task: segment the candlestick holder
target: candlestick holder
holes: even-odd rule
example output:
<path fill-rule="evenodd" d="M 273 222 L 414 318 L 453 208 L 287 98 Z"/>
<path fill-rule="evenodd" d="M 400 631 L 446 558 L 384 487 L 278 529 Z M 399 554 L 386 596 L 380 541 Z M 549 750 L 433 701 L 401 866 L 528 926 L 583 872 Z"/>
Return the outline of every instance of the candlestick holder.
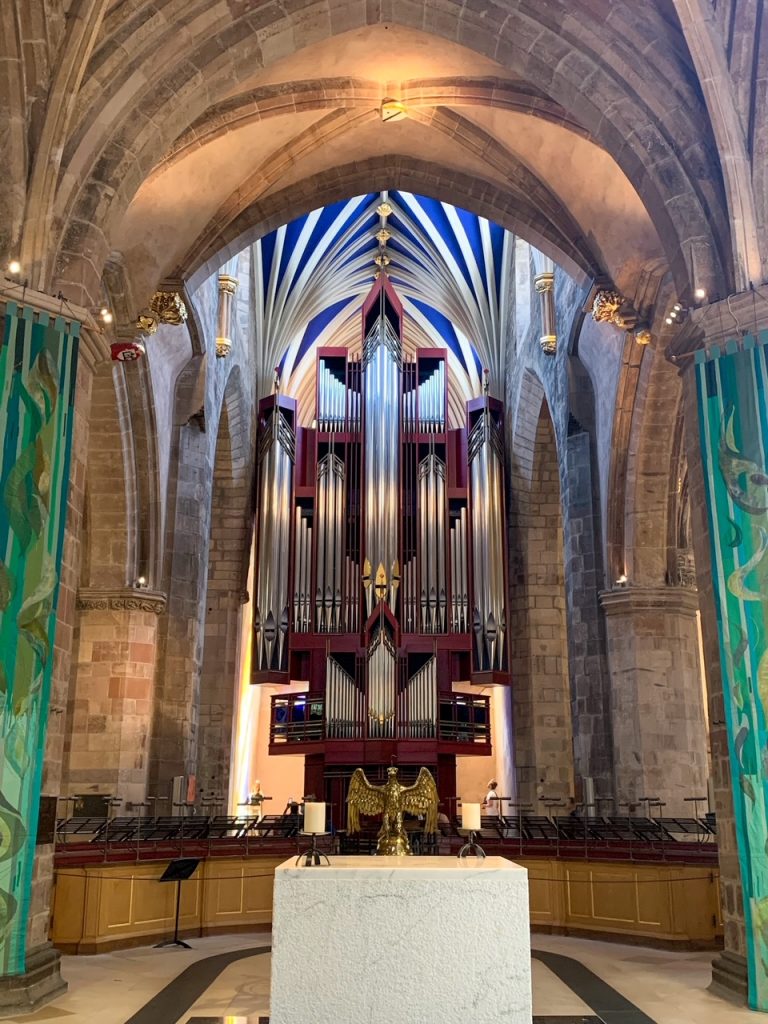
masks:
<path fill-rule="evenodd" d="M 311 844 L 308 849 L 300 852 L 296 859 L 295 864 L 298 865 L 300 861 L 304 860 L 303 866 L 307 867 L 314 866 L 323 866 L 323 860 L 328 867 L 330 863 L 328 856 L 317 848 L 317 835 L 327 835 L 327 832 L 319 833 L 311 832 L 313 833 L 300 833 L 305 836 L 311 835 Z"/>
<path fill-rule="evenodd" d="M 486 856 L 484 849 L 476 842 L 476 834 L 474 830 L 470 830 L 469 835 L 468 842 L 463 845 L 458 854 L 458 858 L 463 859 L 468 856 L 473 855 L 483 860 Z"/>

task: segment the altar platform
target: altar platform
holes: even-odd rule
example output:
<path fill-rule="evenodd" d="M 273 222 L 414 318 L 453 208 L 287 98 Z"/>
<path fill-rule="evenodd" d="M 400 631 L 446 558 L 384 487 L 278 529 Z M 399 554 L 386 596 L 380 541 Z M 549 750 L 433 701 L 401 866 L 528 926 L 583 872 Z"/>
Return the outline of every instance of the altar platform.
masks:
<path fill-rule="evenodd" d="M 532 1018 L 528 883 L 526 869 L 502 857 L 456 859 L 443 857 L 334 857 L 328 867 L 298 867 L 293 859 L 282 863 L 275 871 L 270 1022 L 276 1024 L 391 1024 L 394 1020 L 429 1024 L 530 1024 Z"/>

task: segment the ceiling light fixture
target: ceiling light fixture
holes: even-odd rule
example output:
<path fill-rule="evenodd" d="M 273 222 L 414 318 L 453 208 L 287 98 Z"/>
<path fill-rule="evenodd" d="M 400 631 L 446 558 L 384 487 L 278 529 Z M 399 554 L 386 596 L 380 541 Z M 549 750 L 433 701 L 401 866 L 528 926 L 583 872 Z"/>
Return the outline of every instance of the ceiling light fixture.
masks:
<path fill-rule="evenodd" d="M 403 102 L 390 97 L 382 100 L 380 107 L 380 115 L 383 123 L 389 123 L 402 120 L 407 117 L 407 110 Z"/>

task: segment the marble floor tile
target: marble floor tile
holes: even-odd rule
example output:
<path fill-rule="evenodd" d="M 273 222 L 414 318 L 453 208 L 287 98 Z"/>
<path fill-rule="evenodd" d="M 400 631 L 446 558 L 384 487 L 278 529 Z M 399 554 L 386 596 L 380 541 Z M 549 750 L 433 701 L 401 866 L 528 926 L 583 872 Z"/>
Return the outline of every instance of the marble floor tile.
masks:
<path fill-rule="evenodd" d="M 589 940 L 534 934 L 533 949 L 575 959 L 657 1024 L 756 1024 L 761 1019 L 748 1010 L 708 993 L 712 953 L 677 953 Z M 63 957 L 61 970 L 70 987 L 68 992 L 34 1014 L 10 1018 L 16 1024 L 124 1024 L 184 970 L 205 958 L 269 945 L 269 934 L 258 933 L 249 935 L 215 936 L 192 940 L 192 950 L 141 948 L 87 957 Z M 157 1021 L 157 1024 L 186 1024 L 191 1020 L 230 1024 L 258 1024 L 269 1011 L 269 955 L 247 956 L 226 966 L 217 978 L 187 1009 L 180 1005 L 177 1020 Z M 587 1020 L 601 1013 L 568 987 L 546 964 L 533 959 L 534 1014 L 552 1024 Z M 615 1009 L 608 1024 L 637 1024 Z"/>

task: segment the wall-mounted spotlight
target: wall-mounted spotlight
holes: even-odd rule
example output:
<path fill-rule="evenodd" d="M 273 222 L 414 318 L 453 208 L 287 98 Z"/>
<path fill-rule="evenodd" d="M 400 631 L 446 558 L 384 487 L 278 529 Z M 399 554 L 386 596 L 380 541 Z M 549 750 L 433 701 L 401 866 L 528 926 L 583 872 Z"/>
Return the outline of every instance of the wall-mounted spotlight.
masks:
<path fill-rule="evenodd" d="M 20 274 L 22 269 L 19 260 L 14 259 L 9 262 L 7 269 L 11 275 L 16 276 Z"/>
<path fill-rule="evenodd" d="M 701 302 L 707 299 L 707 294 L 705 289 L 699 287 L 695 289 L 694 294 L 695 299 Z"/>

